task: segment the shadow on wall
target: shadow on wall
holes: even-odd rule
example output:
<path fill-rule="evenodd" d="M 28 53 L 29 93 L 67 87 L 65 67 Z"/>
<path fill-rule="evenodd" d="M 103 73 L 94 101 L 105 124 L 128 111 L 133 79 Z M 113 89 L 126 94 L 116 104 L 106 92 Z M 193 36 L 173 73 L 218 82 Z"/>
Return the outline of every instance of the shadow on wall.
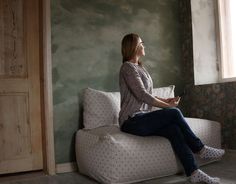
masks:
<path fill-rule="evenodd" d="M 83 98 L 82 98 L 84 95 L 85 89 L 83 89 L 81 93 L 78 93 L 78 100 L 79 98 L 78 103 L 79 101 L 78 105 L 79 107 L 78 108 L 79 112 L 78 110 L 79 117 L 78 121 L 79 129 L 85 128 L 84 127 L 82 121 L 83 123 L 83 109 L 84 111 L 83 106 Z"/>

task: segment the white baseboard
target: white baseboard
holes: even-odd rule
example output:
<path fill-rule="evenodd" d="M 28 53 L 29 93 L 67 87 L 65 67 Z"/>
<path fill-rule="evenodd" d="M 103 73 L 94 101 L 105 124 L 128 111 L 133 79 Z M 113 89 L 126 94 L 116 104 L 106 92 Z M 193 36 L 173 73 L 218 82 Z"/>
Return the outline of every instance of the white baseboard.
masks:
<path fill-rule="evenodd" d="M 77 165 L 76 162 L 68 162 L 70 163 L 56 164 L 56 173 L 60 173 L 73 172 L 78 171 Z"/>

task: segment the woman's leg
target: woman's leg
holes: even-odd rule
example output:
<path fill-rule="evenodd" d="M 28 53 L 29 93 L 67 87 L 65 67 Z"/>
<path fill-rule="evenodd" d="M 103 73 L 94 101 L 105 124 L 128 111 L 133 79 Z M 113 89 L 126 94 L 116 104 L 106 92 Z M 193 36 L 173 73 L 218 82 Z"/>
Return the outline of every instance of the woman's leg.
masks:
<path fill-rule="evenodd" d="M 126 127 L 126 131 L 132 131 L 129 133 L 131 133 L 143 136 L 147 136 L 151 134 L 155 134 L 156 131 L 172 124 L 174 124 L 178 125 L 181 129 L 186 140 L 186 142 L 192 151 L 195 153 L 199 152 L 204 146 L 204 145 L 201 141 L 192 131 L 190 127 L 189 127 L 182 114 L 181 111 L 176 108 L 165 108 L 167 109 L 159 110 L 147 113 L 141 113 L 132 118 L 126 121 L 132 122 L 127 129 Z M 127 123 L 124 123 L 124 127 L 125 125 Z M 148 124 L 148 126 L 145 125 Z M 141 123 L 144 122 L 146 123 Z"/>
<path fill-rule="evenodd" d="M 175 124 L 169 122 L 165 120 L 164 116 L 160 116 L 160 118 L 156 119 L 157 114 L 162 115 L 165 111 L 159 111 L 158 113 L 154 111 L 156 113 L 150 112 L 152 113 L 141 114 L 130 119 L 125 122 L 121 128 L 122 131 L 136 135 L 146 136 L 153 135 L 158 135 L 163 136 L 169 139 L 174 150 L 183 165 L 185 172 L 187 176 L 191 176 L 190 178 L 193 183 L 199 182 L 203 181 L 209 184 L 219 184 L 219 178 L 214 178 L 209 176 L 197 168 L 196 162 L 190 149 L 186 143 L 183 133 L 180 128 L 180 127 Z"/>
<path fill-rule="evenodd" d="M 180 127 L 174 124 L 170 124 L 169 126 L 163 128 L 162 130 L 158 131 L 157 131 L 156 135 L 162 136 L 167 138 L 171 143 L 173 150 L 180 160 L 184 168 L 186 175 L 189 176 L 196 170 L 198 169 L 195 159 L 191 150 L 186 142 Z"/>
<path fill-rule="evenodd" d="M 192 183 L 195 183 L 204 182 L 208 184 L 217 184 L 221 183 L 219 178 L 211 177 L 205 173 L 203 171 L 199 170 L 192 152 L 186 142 L 181 129 L 180 128 L 180 127 L 175 124 L 172 124 L 168 126 L 157 132 L 157 135 L 160 135 L 167 138 L 171 143 L 173 150 L 180 160 L 184 168 L 185 172 L 187 176 L 191 176 L 190 179 Z"/>
<path fill-rule="evenodd" d="M 173 149 L 176 154 L 180 160 L 184 168 L 186 175 L 189 176 L 198 168 L 191 150 L 187 144 L 184 137 L 180 127 L 173 123 L 165 123 L 169 120 L 165 120 L 165 116 L 161 116 L 160 115 L 163 113 L 160 111 L 158 113 L 159 115 L 160 116 L 158 119 L 157 116 L 157 112 L 148 114 L 135 116 L 134 118 L 131 118 L 125 122 L 121 128 L 122 131 L 136 135 L 145 136 L 156 135 L 166 137 L 171 143 Z"/>
<path fill-rule="evenodd" d="M 178 125 L 181 129 L 181 131 L 182 131 L 186 141 L 188 145 L 194 153 L 198 153 L 204 146 L 204 145 L 200 139 L 196 136 L 187 123 L 181 111 L 177 108 L 168 108 L 163 110 L 166 111 L 168 115 L 167 117 L 169 121 L 173 123 Z"/>
<path fill-rule="evenodd" d="M 200 156 L 201 158 L 208 159 L 216 159 L 220 158 L 224 155 L 225 151 L 222 149 L 218 149 L 206 146 L 206 145 L 204 146 L 200 139 L 194 134 L 189 126 L 186 121 L 181 111 L 177 108 L 168 108 L 170 109 L 166 109 L 166 110 L 170 116 L 167 116 L 171 119 L 172 117 L 172 120 L 168 120 L 176 124 L 180 127 L 182 131 L 186 141 L 188 145 L 194 153 L 199 153 L 201 150 Z"/>

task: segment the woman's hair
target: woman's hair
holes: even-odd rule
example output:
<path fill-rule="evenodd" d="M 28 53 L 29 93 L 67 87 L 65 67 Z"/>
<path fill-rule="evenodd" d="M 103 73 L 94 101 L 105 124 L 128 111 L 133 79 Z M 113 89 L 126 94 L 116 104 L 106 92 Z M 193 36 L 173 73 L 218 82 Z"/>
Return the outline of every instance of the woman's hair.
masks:
<path fill-rule="evenodd" d="M 135 33 L 132 33 L 125 35 L 122 40 L 121 49 L 122 54 L 123 58 L 122 61 L 123 63 L 130 60 L 135 56 L 137 49 L 138 45 L 138 41 L 140 37 L 136 34 Z M 139 60 L 138 63 L 139 65 L 143 65 L 142 64 Z"/>

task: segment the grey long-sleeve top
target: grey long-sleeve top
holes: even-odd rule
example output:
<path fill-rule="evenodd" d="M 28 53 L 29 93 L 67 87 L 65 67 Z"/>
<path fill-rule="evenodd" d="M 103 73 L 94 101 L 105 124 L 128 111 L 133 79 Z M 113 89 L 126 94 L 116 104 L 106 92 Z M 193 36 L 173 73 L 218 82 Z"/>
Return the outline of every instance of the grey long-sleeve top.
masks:
<path fill-rule="evenodd" d="M 128 61 L 123 63 L 120 69 L 119 79 L 119 83 L 121 96 L 121 109 L 119 115 L 119 123 L 121 127 L 125 120 L 127 120 L 129 116 L 132 117 L 136 114 L 143 111 L 147 112 L 151 111 L 152 106 L 154 105 L 155 98 L 156 97 L 152 96 L 153 84 L 151 77 L 144 67 L 138 65 L 134 63 Z"/>

